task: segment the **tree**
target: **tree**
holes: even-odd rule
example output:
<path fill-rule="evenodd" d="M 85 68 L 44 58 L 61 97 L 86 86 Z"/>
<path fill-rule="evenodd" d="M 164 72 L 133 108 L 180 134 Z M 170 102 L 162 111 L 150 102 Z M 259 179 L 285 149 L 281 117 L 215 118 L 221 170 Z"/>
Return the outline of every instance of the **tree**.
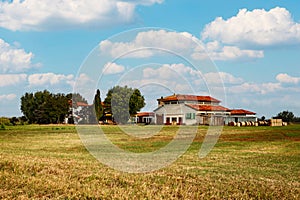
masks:
<path fill-rule="evenodd" d="M 60 94 L 55 94 L 54 93 L 52 101 L 54 103 L 52 104 L 54 108 L 52 111 L 53 111 L 53 118 L 52 123 L 60 123 L 64 122 L 64 120 L 69 111 L 69 108 L 70 106 L 68 101 L 70 100 L 63 94 L 58 93 Z M 55 119 L 56 121 L 56 122 L 54 121 Z"/>
<path fill-rule="evenodd" d="M 48 113 L 49 109 L 47 109 L 48 105 L 52 103 L 49 103 L 51 96 L 50 92 L 46 91 L 45 89 L 42 93 L 41 91 L 34 93 L 36 94 L 31 93 L 27 93 L 23 96 L 21 98 L 21 110 L 26 117 L 29 121 L 29 123 L 37 123 L 41 124 L 50 123 L 49 120 Z"/>
<path fill-rule="evenodd" d="M 21 97 L 21 110 L 30 123 L 46 124 L 53 123 L 62 123 L 67 114 L 69 110 L 69 106 L 68 97 L 63 94 L 53 94 L 46 90 L 42 91 L 39 91 L 35 93 L 27 93 Z"/>
<path fill-rule="evenodd" d="M 17 117 L 13 117 L 9 119 L 11 124 L 15 126 L 16 125 L 19 123 L 19 119 Z"/>
<path fill-rule="evenodd" d="M 98 122 L 100 118 L 101 118 L 103 114 L 103 108 L 101 102 L 100 90 L 98 88 L 97 90 L 94 98 L 93 105 L 95 112 L 95 114 L 96 116 Z"/>
<path fill-rule="evenodd" d="M 105 112 L 108 113 L 112 113 L 113 115 L 114 120 L 118 123 L 124 124 L 125 123 L 129 120 L 130 116 L 136 114 L 142 108 L 145 106 L 145 100 L 138 89 L 133 89 L 127 86 L 123 87 L 119 86 L 116 86 L 111 89 L 108 92 L 105 99 L 104 103 L 106 108 Z"/>
<path fill-rule="evenodd" d="M 137 114 L 138 111 L 145 106 L 145 100 L 143 96 L 142 96 L 140 91 L 138 89 L 134 89 L 133 93 L 130 98 L 129 103 L 129 111 L 130 115 L 134 115 Z"/>
<path fill-rule="evenodd" d="M 283 112 L 278 113 L 276 117 L 274 118 L 278 118 L 281 119 L 285 122 L 291 122 L 293 121 L 295 116 L 294 116 L 293 112 L 285 111 L 281 111 Z"/>
<path fill-rule="evenodd" d="M 300 117 L 294 117 L 293 122 L 295 122 L 299 123 L 300 121 Z"/>
<path fill-rule="evenodd" d="M 29 123 L 34 123 L 35 119 L 34 114 L 35 105 L 34 101 L 34 97 L 33 93 L 25 93 L 25 95 L 21 97 L 21 110 L 26 118 L 27 118 Z"/>

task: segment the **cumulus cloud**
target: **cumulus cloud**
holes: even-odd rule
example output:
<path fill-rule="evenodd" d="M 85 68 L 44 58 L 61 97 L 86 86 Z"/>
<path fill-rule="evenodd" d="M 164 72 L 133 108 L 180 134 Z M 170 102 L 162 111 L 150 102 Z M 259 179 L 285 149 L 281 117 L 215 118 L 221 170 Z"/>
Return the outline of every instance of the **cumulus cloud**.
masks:
<path fill-rule="evenodd" d="M 137 83 L 145 82 L 158 84 L 157 83 L 166 85 L 167 88 L 171 88 L 175 91 L 182 93 L 193 93 L 196 91 L 201 93 L 209 93 L 208 91 L 212 92 L 216 95 L 220 93 L 221 97 L 224 93 L 224 87 L 239 86 L 244 83 L 244 80 L 229 73 L 223 72 L 210 72 L 204 73 L 192 67 L 185 65 L 181 63 L 175 64 L 164 64 L 158 67 L 148 67 L 143 70 L 143 75 L 142 81 L 137 81 Z"/>
<path fill-rule="evenodd" d="M 281 83 L 291 83 L 295 84 L 300 83 L 300 77 L 293 77 L 285 73 L 281 73 L 276 76 L 276 80 L 280 82 Z"/>
<path fill-rule="evenodd" d="M 285 89 L 280 83 L 266 82 L 268 83 L 250 83 L 246 82 L 239 85 L 234 86 L 230 87 L 227 88 L 227 92 L 230 94 L 247 94 L 251 93 L 258 94 L 265 94 L 277 92 L 282 91 Z"/>
<path fill-rule="evenodd" d="M 187 53 L 191 51 L 196 47 L 197 43 L 193 42 L 197 39 L 190 34 L 186 32 L 176 33 L 178 32 L 172 32 L 164 30 L 148 30 L 150 31 L 145 31 L 137 33 L 136 37 L 132 41 L 128 42 L 112 42 L 108 40 L 102 41 L 99 45 L 101 52 L 110 54 L 113 57 L 117 57 L 125 55 L 126 57 L 130 57 L 139 58 L 149 57 L 166 50 L 170 52 L 170 53 L 175 52 L 183 52 Z"/>
<path fill-rule="evenodd" d="M 192 54 L 192 58 L 198 60 L 200 60 L 204 58 L 208 55 L 212 60 L 224 60 L 222 61 L 231 60 L 246 60 L 259 58 L 263 58 L 265 53 L 261 50 L 250 50 L 240 49 L 239 47 L 235 46 L 224 46 L 220 43 L 217 41 L 212 41 L 214 42 L 209 42 L 205 44 L 204 43 L 204 48 L 196 48 L 194 53 Z"/>
<path fill-rule="evenodd" d="M 181 63 L 177 63 L 173 64 L 166 64 L 151 66 L 144 66 L 139 75 L 132 76 L 126 77 L 121 81 L 121 85 L 127 85 L 131 87 L 142 88 L 148 88 L 147 93 L 150 90 L 155 90 L 146 95 L 158 93 L 160 94 L 157 96 L 160 96 L 167 92 L 167 93 L 171 92 L 182 93 L 191 93 L 193 90 L 193 83 L 192 85 L 193 80 L 197 79 L 201 76 L 201 72 L 200 72 L 193 68 L 185 65 Z"/>
<path fill-rule="evenodd" d="M 32 63 L 33 56 L 34 56 L 32 52 L 27 53 L 24 49 L 17 48 L 7 43 L 3 40 L 0 37 L 0 72 L 5 72 L 3 73 L 12 72 L 20 72 L 25 71 L 33 67 L 35 67 Z"/>
<path fill-rule="evenodd" d="M 205 73 L 204 76 L 205 80 L 210 83 L 212 84 L 216 83 L 215 84 L 225 83 L 223 84 L 239 84 L 243 83 L 243 79 L 238 77 L 236 77 L 229 73 L 225 72 L 208 72 L 210 73 Z"/>
<path fill-rule="evenodd" d="M 265 57 L 263 51 L 252 50 L 242 49 L 236 46 L 228 46 L 224 45 L 217 41 L 209 42 L 205 43 L 201 41 L 194 36 L 189 33 L 185 32 L 174 32 L 163 30 L 148 30 L 150 31 L 138 32 L 134 39 L 128 42 L 113 42 L 109 40 L 105 40 L 99 43 L 99 47 L 102 54 L 107 54 L 114 58 L 118 57 L 123 56 L 130 58 L 144 58 L 153 56 L 158 55 L 162 56 L 164 51 L 166 54 L 178 54 L 187 57 L 191 56 L 192 59 L 199 60 L 205 60 L 209 58 L 216 60 L 225 60 L 248 59 L 253 59 Z"/>
<path fill-rule="evenodd" d="M 220 76 L 221 76 L 223 80 L 229 79 L 229 81 L 227 82 L 235 83 L 234 85 L 226 84 L 226 81 L 224 81 L 224 84 L 226 88 L 227 94 L 244 95 L 257 95 L 278 94 L 282 95 L 287 94 L 289 95 L 299 93 L 300 89 L 298 83 L 300 83 L 300 77 L 293 77 L 285 73 L 278 74 L 275 78 L 278 81 L 270 82 L 255 83 L 253 82 L 246 82 L 242 79 L 226 73 L 223 76 L 221 71 Z"/>
<path fill-rule="evenodd" d="M 25 74 L 0 74 L 0 87 L 10 86 L 11 85 L 15 85 L 20 83 L 28 81 L 27 80 L 27 75 Z"/>
<path fill-rule="evenodd" d="M 167 80 L 175 80 L 179 78 L 188 77 L 192 77 L 201 78 L 202 74 L 199 70 L 194 69 L 181 63 L 177 63 L 179 64 L 164 64 L 158 68 L 151 68 L 149 67 L 144 69 L 143 72 L 143 77 L 146 78 L 155 78 Z"/>
<path fill-rule="evenodd" d="M 106 64 L 105 65 L 102 72 L 104 72 L 102 73 L 106 75 L 111 74 L 117 74 L 122 72 L 126 69 L 125 68 L 123 65 L 119 65 L 115 63 L 109 62 Z"/>
<path fill-rule="evenodd" d="M 198 85 L 203 83 L 206 82 L 210 84 L 219 84 L 223 83 L 228 84 L 240 84 L 244 82 L 242 78 L 236 77 L 233 75 L 229 73 L 225 72 L 213 72 L 203 73 L 200 71 L 194 68 L 185 65 L 181 63 L 177 63 L 179 64 L 164 64 L 160 67 L 155 69 L 156 68 L 151 68 L 149 67 L 144 69 L 143 72 L 143 77 L 146 78 L 155 78 L 168 80 L 168 79 L 173 81 L 174 80 L 185 77 L 186 79 L 191 80 Z"/>
<path fill-rule="evenodd" d="M 89 102 L 92 102 L 95 92 L 96 85 L 97 85 L 95 80 L 89 76 L 89 75 L 85 73 L 81 73 L 76 78 L 73 85 L 73 92 L 78 93 L 79 93 L 85 97 Z"/>
<path fill-rule="evenodd" d="M 264 57 L 264 53 L 263 51 L 249 50 L 244 50 L 239 48 L 235 46 L 225 46 L 219 51 L 213 52 L 209 52 L 209 55 L 215 60 L 229 60 L 253 58 L 262 58 Z"/>
<path fill-rule="evenodd" d="M 74 82 L 74 76 L 72 75 L 68 75 L 49 73 L 45 73 L 41 74 L 33 74 L 28 77 L 29 86 L 39 86 L 52 85 L 50 86 L 66 83 L 70 85 Z"/>
<path fill-rule="evenodd" d="M 5 95 L 0 95 L 0 101 L 9 101 L 13 100 L 17 97 L 16 94 L 7 94 Z"/>
<path fill-rule="evenodd" d="M 291 44 L 300 43 L 300 24 L 293 20 L 291 14 L 288 10 L 284 8 L 277 7 L 267 11 L 263 9 L 256 9 L 252 11 L 248 11 L 247 9 L 241 9 L 237 15 L 232 17 L 228 19 L 224 19 L 221 17 L 216 18 L 215 20 L 207 25 L 206 26 L 201 35 L 203 40 L 216 40 L 221 42 L 225 44 L 231 44 L 241 46 L 255 45 L 256 46 L 290 45 Z"/>
<path fill-rule="evenodd" d="M 79 28 L 96 27 L 104 27 L 133 22 L 136 16 L 135 11 L 136 6 L 139 5 L 149 6 L 156 3 L 161 3 L 163 0 L 145 0 L 139 1 L 131 0 L 91 0 L 87 1 L 83 0 L 25 0 L 21 1 L 15 0 L 13 1 L 0 1 L 0 26 L 7 29 L 15 31 L 18 30 L 37 30 L 37 31 L 53 29 Z"/>

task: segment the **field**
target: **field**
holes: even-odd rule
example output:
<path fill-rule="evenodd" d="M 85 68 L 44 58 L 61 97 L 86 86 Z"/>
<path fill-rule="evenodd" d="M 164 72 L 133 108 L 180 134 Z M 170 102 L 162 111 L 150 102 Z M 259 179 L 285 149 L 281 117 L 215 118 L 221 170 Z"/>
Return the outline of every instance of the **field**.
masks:
<path fill-rule="evenodd" d="M 213 150 L 205 158 L 199 159 L 198 152 L 208 127 L 199 127 L 196 137 L 187 152 L 171 165 L 154 172 L 135 174 L 122 172 L 109 168 L 98 161 L 86 150 L 73 126 L 33 126 L 22 126 L 8 127 L 4 130 L 0 130 L 0 199 L 141 199 L 300 199 L 300 125 L 293 125 L 285 127 L 224 127 L 223 132 Z M 108 136 L 115 144 L 128 151 L 139 152 L 149 152 L 166 145 L 172 138 L 178 127 L 166 127 L 151 139 L 136 139 L 126 135 L 116 126 L 105 126 L 104 129 Z M 145 130 L 153 127 L 145 126 Z"/>

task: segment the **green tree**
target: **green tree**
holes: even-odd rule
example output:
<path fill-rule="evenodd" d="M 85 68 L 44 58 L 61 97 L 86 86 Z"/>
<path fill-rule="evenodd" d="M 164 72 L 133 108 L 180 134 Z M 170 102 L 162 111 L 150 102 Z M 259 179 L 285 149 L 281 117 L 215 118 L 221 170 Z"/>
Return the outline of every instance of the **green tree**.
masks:
<path fill-rule="evenodd" d="M 27 118 L 29 123 L 47 124 L 52 123 L 62 123 L 67 115 L 70 107 L 68 100 L 69 100 L 67 96 L 63 94 L 53 94 L 46 90 L 42 91 L 39 91 L 35 93 L 27 93 L 21 97 L 21 110 L 26 118 Z"/>
<path fill-rule="evenodd" d="M 21 110 L 25 117 L 28 119 L 28 123 L 34 123 L 35 119 L 34 114 L 35 105 L 34 100 L 35 102 L 33 93 L 25 93 L 25 95 L 21 97 Z"/>
<path fill-rule="evenodd" d="M 287 111 L 283 111 L 279 113 L 278 113 L 276 117 L 276 118 L 280 118 L 281 119 L 285 122 L 291 122 L 293 121 L 295 116 L 294 116 L 293 112 Z"/>
<path fill-rule="evenodd" d="M 294 117 L 293 122 L 295 122 L 299 123 L 300 121 L 300 117 Z"/>
<path fill-rule="evenodd" d="M 101 96 L 100 91 L 98 88 L 97 90 L 94 98 L 93 105 L 94 108 L 97 121 L 99 121 L 103 114 L 103 108 L 101 102 Z"/>
<path fill-rule="evenodd" d="M 145 105 L 145 100 L 141 93 L 138 89 L 134 89 L 134 90 L 130 98 L 129 103 L 129 112 L 131 116 L 137 114 L 137 112 L 139 112 Z"/>
<path fill-rule="evenodd" d="M 18 118 L 17 117 L 13 117 L 9 119 L 11 124 L 15 126 L 16 125 L 20 122 Z"/>
<path fill-rule="evenodd" d="M 53 109 L 52 104 L 53 104 L 52 99 L 52 95 L 49 91 L 45 90 L 43 91 L 39 91 L 34 94 L 34 123 L 43 124 L 47 124 L 51 123 L 51 119 L 54 112 L 55 111 L 51 112 L 51 109 Z"/>
<path fill-rule="evenodd" d="M 69 104 L 69 100 L 66 95 L 62 94 L 58 93 L 60 94 L 57 94 L 53 95 L 53 99 L 52 100 L 54 108 L 52 110 L 53 114 L 52 115 L 52 122 L 50 123 L 62 123 L 67 115 L 68 114 L 70 105 Z"/>
<path fill-rule="evenodd" d="M 111 89 L 108 92 L 105 99 L 104 103 L 106 108 L 105 112 L 108 113 L 112 113 L 115 121 L 122 124 L 127 123 L 130 117 L 130 115 L 136 114 L 142 108 L 145 106 L 145 100 L 141 93 L 138 89 L 133 89 L 127 86 L 123 87 L 119 86 L 116 86 Z"/>

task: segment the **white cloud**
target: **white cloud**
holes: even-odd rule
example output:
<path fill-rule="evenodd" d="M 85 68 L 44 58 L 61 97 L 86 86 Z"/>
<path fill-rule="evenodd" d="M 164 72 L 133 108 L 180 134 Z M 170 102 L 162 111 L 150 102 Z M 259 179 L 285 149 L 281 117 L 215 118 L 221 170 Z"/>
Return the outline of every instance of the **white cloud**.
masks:
<path fill-rule="evenodd" d="M 110 62 L 106 64 L 105 65 L 102 72 L 104 72 L 102 73 L 106 75 L 109 74 L 117 74 L 123 72 L 125 69 L 125 67 L 121 65 L 119 65 L 115 63 Z"/>
<path fill-rule="evenodd" d="M 126 85 L 133 88 L 148 87 L 148 93 L 150 90 L 155 91 L 155 93 L 158 93 L 160 94 L 152 98 L 156 98 L 162 95 L 164 95 L 168 93 L 190 93 L 194 92 L 192 86 L 183 81 L 179 79 L 179 80 L 174 79 L 172 80 L 168 80 L 157 78 L 147 78 L 149 79 L 130 80 L 126 80 L 121 82 L 120 85 L 124 86 Z M 154 92 L 145 94 L 143 95 L 153 95 L 154 93 Z"/>
<path fill-rule="evenodd" d="M 151 5 L 157 3 L 161 3 L 165 0 L 122 0 L 124 1 L 133 3 L 141 5 Z"/>
<path fill-rule="evenodd" d="M 62 83 L 66 83 L 70 85 L 73 83 L 74 76 L 72 75 L 68 75 L 49 73 L 46 73 L 42 74 L 33 74 L 28 77 L 29 86 L 39 86 L 52 85 L 50 86 L 57 85 Z"/>
<path fill-rule="evenodd" d="M 13 100 L 17 97 L 16 94 L 8 94 L 6 95 L 0 95 L 0 101 L 9 101 Z"/>
<path fill-rule="evenodd" d="M 211 72 L 209 73 L 205 73 L 204 76 L 205 80 L 210 83 L 212 84 L 214 83 L 218 84 L 222 83 L 227 84 L 241 84 L 243 81 L 243 79 L 238 77 L 236 77 L 229 73 L 223 72 Z"/>
<path fill-rule="evenodd" d="M 179 32 L 181 33 L 173 32 L 168 32 L 164 30 L 149 30 L 151 31 L 144 32 L 140 32 L 136 37 L 134 43 L 137 46 L 142 47 L 146 46 L 147 47 L 155 47 L 176 51 L 188 50 L 192 48 L 196 47 L 194 41 L 196 38 L 189 33 L 185 32 Z"/>
<path fill-rule="evenodd" d="M 261 9 L 256 9 L 252 11 L 248 11 L 247 9 L 241 9 L 237 15 L 225 20 L 221 17 L 216 18 L 215 20 L 207 25 L 206 26 L 202 33 L 202 39 L 216 40 L 221 42 L 225 44 L 231 44 L 241 46 L 253 45 L 258 46 L 264 46 L 300 43 L 300 24 L 294 21 L 289 11 L 284 8 L 277 7 L 268 11 Z"/>
<path fill-rule="evenodd" d="M 78 93 L 80 93 L 88 102 L 92 102 L 95 94 L 96 85 L 97 85 L 95 80 L 89 76 L 89 75 L 85 73 L 81 73 L 75 80 L 73 85 L 73 92 Z M 103 92 L 102 90 L 101 92 Z"/>
<path fill-rule="evenodd" d="M 11 85 L 15 85 L 20 83 L 28 81 L 27 80 L 27 75 L 25 74 L 0 74 L 0 87 L 10 86 Z"/>
<path fill-rule="evenodd" d="M 192 59 L 199 60 L 205 60 L 209 58 L 209 57 L 213 60 L 226 60 L 249 59 L 261 58 L 264 57 L 263 51 L 242 49 L 238 47 L 234 46 L 228 46 L 224 45 L 217 41 L 210 42 L 206 43 L 200 41 L 195 37 L 189 33 L 185 32 L 172 32 L 164 30 L 148 30 L 150 31 L 139 32 L 135 37 L 135 38 L 128 42 L 114 42 L 107 40 L 100 42 L 99 47 L 102 54 L 108 55 L 114 58 L 117 58 L 121 56 L 124 56 L 128 58 L 144 58 L 159 55 L 159 56 L 171 54 L 177 55 L 177 54 L 188 58 L 190 55 Z"/>
<path fill-rule="evenodd" d="M 276 80 L 280 82 L 281 83 L 291 83 L 295 84 L 300 83 L 300 77 L 293 77 L 285 73 L 281 73 L 276 76 Z"/>
<path fill-rule="evenodd" d="M 151 66 L 147 65 L 139 69 L 138 73 L 133 74 L 128 74 L 128 77 L 126 76 L 119 80 L 118 84 L 125 85 L 136 88 L 147 88 L 147 93 L 150 90 L 154 90 L 146 95 L 152 95 L 156 93 L 160 96 L 169 93 L 192 93 L 195 88 L 193 88 L 193 80 L 201 78 L 201 72 L 194 69 L 181 63 L 175 64 L 166 64 Z"/>
<path fill-rule="evenodd" d="M 146 78 L 156 78 L 168 80 L 168 79 L 173 80 L 175 80 L 179 78 L 183 78 L 184 76 L 189 77 L 201 78 L 202 77 L 202 73 L 198 70 L 192 68 L 181 63 L 177 64 L 163 64 L 161 67 L 157 68 L 158 69 L 148 67 L 143 70 L 143 77 Z"/>
<path fill-rule="evenodd" d="M 187 54 L 197 47 L 197 43 L 195 43 L 196 38 L 190 34 L 186 32 L 176 33 L 178 32 L 172 32 L 164 30 L 148 30 L 150 31 L 139 32 L 133 40 L 129 42 L 112 42 L 108 40 L 105 40 L 100 43 L 99 46 L 102 53 L 107 53 L 113 57 L 117 57 L 125 55 L 128 57 L 133 57 L 138 58 L 149 57 L 159 53 L 161 54 L 165 49 L 170 53 L 174 52 L 178 52 Z"/>
<path fill-rule="evenodd" d="M 35 67 L 32 63 L 33 56 L 34 56 L 32 52 L 27 53 L 24 49 L 20 49 L 12 46 L 0 38 L 0 72 L 5 72 L 3 73 L 10 72 L 20 72 L 25 71 L 33 67 Z"/>
<path fill-rule="evenodd" d="M 144 0 L 140 1 L 110 0 L 88 0 L 90 1 L 81 0 L 21 0 L 23 1 L 15 0 L 11 2 L 7 1 L 0 1 L 0 27 L 15 31 L 18 30 L 37 30 L 62 29 L 71 28 L 104 27 L 126 23 L 130 23 L 136 19 L 135 9 L 138 4 L 139 5 L 149 6 L 156 3 L 161 3 L 163 0 Z"/>
<path fill-rule="evenodd" d="M 130 58 L 143 58 L 153 56 L 153 52 L 151 50 L 144 48 L 141 46 L 137 46 L 137 44 L 131 43 L 117 42 L 115 43 L 108 40 L 105 40 L 100 43 L 100 49 L 102 53 L 107 54 L 108 54 L 114 58 L 118 57 L 123 56 Z"/>
<path fill-rule="evenodd" d="M 229 73 L 223 72 L 215 72 L 203 73 L 200 71 L 191 67 L 185 65 L 181 63 L 177 63 L 179 64 L 164 64 L 160 67 L 155 69 L 156 68 L 151 68 L 149 67 L 144 69 L 143 72 L 143 76 L 145 79 L 150 78 L 155 78 L 165 80 L 170 80 L 172 81 L 180 79 L 185 79 L 191 81 L 196 84 L 198 85 L 202 84 L 206 82 L 210 84 L 210 85 L 213 84 L 217 85 L 222 83 L 227 84 L 240 84 L 244 82 L 242 78 L 236 77 Z"/>
<path fill-rule="evenodd" d="M 247 82 L 240 85 L 229 87 L 227 88 L 227 92 L 230 94 L 247 94 L 251 93 L 260 94 L 275 93 L 284 90 L 284 89 L 280 83 L 271 83 L 273 82 L 265 83 L 247 83 Z"/>
<path fill-rule="evenodd" d="M 81 83 L 81 82 L 86 83 L 90 83 L 94 81 L 87 75 L 88 74 L 83 73 L 82 72 L 76 80 L 76 82 Z"/>
<path fill-rule="evenodd" d="M 232 46 L 224 46 L 217 41 L 212 41 L 214 42 L 209 42 L 205 44 L 204 49 L 200 48 L 199 50 L 198 47 L 192 55 L 192 59 L 200 60 L 208 56 L 213 60 L 240 60 L 244 59 L 245 60 L 249 59 L 262 58 L 264 57 L 264 52 L 260 50 L 245 50 L 238 48 L 240 47 Z M 206 51 L 203 50 L 205 49 Z"/>
<path fill-rule="evenodd" d="M 209 52 L 209 55 L 215 60 L 232 60 L 239 59 L 256 58 L 263 58 L 264 56 L 264 55 L 263 51 L 249 50 L 243 50 L 237 47 L 233 46 L 224 46 L 221 50 L 220 52 Z"/>

